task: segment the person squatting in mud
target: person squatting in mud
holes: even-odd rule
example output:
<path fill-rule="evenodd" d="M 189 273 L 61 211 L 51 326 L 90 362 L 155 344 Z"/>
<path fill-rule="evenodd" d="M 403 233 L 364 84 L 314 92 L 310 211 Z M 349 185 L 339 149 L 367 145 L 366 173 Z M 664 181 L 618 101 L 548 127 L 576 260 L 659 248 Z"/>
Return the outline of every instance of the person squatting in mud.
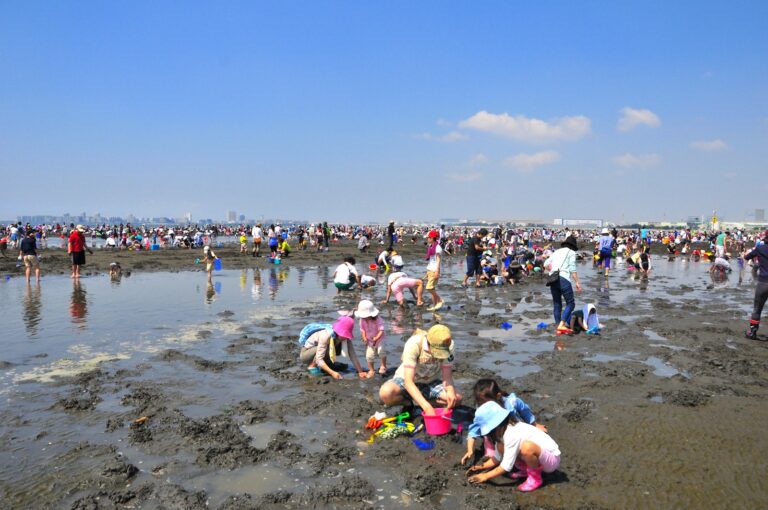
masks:
<path fill-rule="evenodd" d="M 344 353 L 343 348 L 346 347 L 347 355 L 354 365 L 361 380 L 368 377 L 357 357 L 352 341 L 354 337 L 354 318 L 347 316 L 341 316 L 333 324 L 321 323 L 312 323 L 303 328 L 299 336 L 299 342 L 301 346 L 300 357 L 301 362 L 308 365 L 308 371 L 315 376 L 323 371 L 335 379 L 343 379 L 341 372 L 348 368 L 345 364 L 336 362 L 336 357 Z"/>
<path fill-rule="evenodd" d="M 511 413 L 517 421 L 525 422 L 547 432 L 547 428 L 543 424 L 538 424 L 534 415 L 527 404 L 513 393 L 504 392 L 494 379 L 479 379 L 473 389 L 475 402 L 478 407 L 487 402 L 495 402 Z M 478 426 L 473 422 L 469 427 L 466 452 L 460 461 L 462 465 L 474 458 L 476 440 L 483 437 Z M 493 443 L 489 439 L 483 438 L 485 457 L 493 457 L 495 451 Z"/>
<path fill-rule="evenodd" d="M 519 420 L 513 413 L 495 401 L 487 401 L 476 410 L 472 426 L 476 428 L 482 436 L 495 445 L 494 455 L 482 463 L 470 467 L 467 473 L 470 483 L 483 483 L 498 476 L 507 475 L 514 479 L 526 478 L 524 482 L 517 488 L 525 493 L 534 490 L 542 485 L 542 472 L 551 473 L 559 467 L 561 453 L 556 442 L 542 429 Z M 513 467 L 518 470 L 513 473 Z"/>
<path fill-rule="evenodd" d="M 427 332 L 417 329 L 407 341 L 403 350 L 402 361 L 393 378 L 382 385 L 379 394 L 380 398 L 387 407 L 406 403 L 410 400 L 417 405 L 428 415 L 434 414 L 433 402 L 449 408 L 455 407 L 462 399 L 462 395 L 456 392 L 452 374 L 454 358 L 454 345 L 449 328 L 440 324 L 431 327 Z M 443 381 L 436 379 L 439 371 Z"/>

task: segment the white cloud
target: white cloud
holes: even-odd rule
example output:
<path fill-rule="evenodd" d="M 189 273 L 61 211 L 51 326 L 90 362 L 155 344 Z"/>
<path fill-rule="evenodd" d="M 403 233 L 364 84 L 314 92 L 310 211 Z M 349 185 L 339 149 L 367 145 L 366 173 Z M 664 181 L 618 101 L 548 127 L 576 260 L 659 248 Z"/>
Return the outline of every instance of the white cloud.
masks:
<path fill-rule="evenodd" d="M 661 161 L 660 155 L 654 154 L 646 154 L 636 155 L 629 153 L 624 154 L 613 158 L 614 163 L 624 168 L 647 168 L 657 166 Z"/>
<path fill-rule="evenodd" d="M 622 115 L 618 122 L 617 129 L 624 132 L 632 130 L 635 127 L 639 125 L 645 125 L 651 127 L 657 127 L 661 125 L 661 121 L 657 114 L 647 109 L 634 109 L 629 107 L 625 107 L 620 111 Z"/>
<path fill-rule="evenodd" d="M 488 161 L 488 157 L 481 153 L 477 153 L 469 160 L 468 165 L 471 167 L 477 167 L 486 164 Z"/>
<path fill-rule="evenodd" d="M 458 182 L 471 182 L 479 179 L 483 175 L 480 173 L 475 171 L 471 171 L 466 173 L 454 173 L 448 174 L 449 179 Z"/>
<path fill-rule="evenodd" d="M 442 142 L 449 143 L 464 140 L 468 138 L 468 136 L 458 131 L 452 131 L 448 133 L 443 135 L 434 135 L 428 132 L 421 133 L 414 136 L 415 138 L 425 140 Z"/>
<path fill-rule="evenodd" d="M 531 154 L 522 153 L 506 158 L 504 161 L 505 166 L 515 168 L 522 172 L 528 172 L 532 171 L 537 167 L 553 163 L 560 159 L 559 153 L 555 151 L 544 151 Z"/>
<path fill-rule="evenodd" d="M 689 146 L 693 149 L 706 152 L 711 152 L 722 151 L 728 148 L 728 146 L 723 140 L 719 139 L 712 140 L 701 140 L 692 142 Z"/>
<path fill-rule="evenodd" d="M 571 141 L 579 139 L 590 133 L 591 129 L 591 122 L 589 118 L 584 116 L 564 117 L 548 122 L 538 119 L 530 118 L 520 115 L 513 117 L 506 113 L 495 114 L 484 111 L 480 111 L 469 118 L 458 123 L 460 128 L 471 129 L 490 133 L 500 136 L 530 143 L 541 143 L 564 140 Z"/>
<path fill-rule="evenodd" d="M 449 127 L 453 126 L 453 123 L 444 119 L 438 119 L 435 124 L 441 127 Z"/>

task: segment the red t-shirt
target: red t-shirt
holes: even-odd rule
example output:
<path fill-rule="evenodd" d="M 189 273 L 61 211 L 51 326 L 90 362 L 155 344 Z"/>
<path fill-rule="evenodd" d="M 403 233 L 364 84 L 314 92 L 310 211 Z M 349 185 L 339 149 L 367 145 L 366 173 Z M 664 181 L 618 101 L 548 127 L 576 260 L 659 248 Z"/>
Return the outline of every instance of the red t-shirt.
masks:
<path fill-rule="evenodd" d="M 85 237 L 76 230 L 70 234 L 69 243 L 71 243 L 71 252 L 80 252 L 85 250 Z"/>

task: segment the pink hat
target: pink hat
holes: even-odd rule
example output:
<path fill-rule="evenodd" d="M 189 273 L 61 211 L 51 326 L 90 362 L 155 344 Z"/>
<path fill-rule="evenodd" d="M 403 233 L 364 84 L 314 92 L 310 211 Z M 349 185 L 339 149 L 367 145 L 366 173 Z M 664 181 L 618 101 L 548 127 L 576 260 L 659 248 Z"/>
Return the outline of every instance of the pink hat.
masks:
<path fill-rule="evenodd" d="M 354 334 L 353 332 L 354 328 L 354 318 L 347 316 L 342 316 L 337 319 L 333 324 L 333 329 L 336 334 L 340 337 L 348 339 L 354 339 Z"/>

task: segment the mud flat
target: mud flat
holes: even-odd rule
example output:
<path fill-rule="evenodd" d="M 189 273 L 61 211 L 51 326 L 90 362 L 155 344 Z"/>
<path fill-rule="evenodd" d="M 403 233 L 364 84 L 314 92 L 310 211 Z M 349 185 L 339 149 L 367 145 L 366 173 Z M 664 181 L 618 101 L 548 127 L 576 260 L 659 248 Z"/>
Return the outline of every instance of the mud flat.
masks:
<path fill-rule="evenodd" d="M 381 408 L 376 396 L 382 378 L 360 381 L 353 374 L 339 382 L 307 375 L 297 364 L 296 334 L 308 320 L 329 320 L 356 304 L 357 293 L 337 295 L 329 278 L 342 252 L 355 253 L 352 244 L 329 254 L 305 253 L 276 267 L 226 248 L 219 250 L 227 269 L 215 275 L 222 289 L 209 298 L 204 277 L 193 263 L 199 252 L 95 253 L 82 284 L 88 313 L 76 321 L 70 301 L 75 294 L 63 252 L 46 254 L 41 296 L 33 299 L 19 277 L 0 283 L 7 326 L 2 336 L 6 346 L 0 358 L 0 495 L 6 508 L 222 508 L 458 508 L 762 508 L 768 503 L 765 426 L 768 421 L 768 342 L 744 340 L 741 332 L 753 292 L 752 276 L 712 283 L 703 264 L 657 258 L 651 281 L 633 280 L 622 268 L 605 281 L 586 263 L 578 268 L 586 285 L 576 304 L 596 303 L 606 328 L 601 336 L 554 337 L 552 328 L 536 330 L 538 322 L 551 323 L 551 299 L 543 282 L 534 279 L 515 287 L 464 289 L 458 286 L 464 257 L 447 258 L 440 292 L 448 305 L 437 315 L 415 307 L 383 306 L 390 360 L 396 360 L 411 330 L 441 321 L 451 327 L 457 342 L 456 382 L 466 395 L 477 378 L 492 376 L 527 402 L 564 452 L 561 467 L 533 494 L 518 494 L 510 480 L 478 487 L 469 485 L 459 462 L 465 447 L 452 436 L 437 437 L 435 450 L 421 451 L 405 438 L 368 443 L 363 426 L 370 415 Z M 134 274 L 115 287 L 102 273 L 113 259 Z M 422 273 L 421 246 L 404 249 L 412 274 Z M 13 267 L 0 266 L 2 274 L 16 274 Z M 498 327 L 506 320 L 514 325 L 508 332 Z M 32 322 L 35 305 L 43 311 Z M 382 287 L 372 292 L 380 300 Z"/>

